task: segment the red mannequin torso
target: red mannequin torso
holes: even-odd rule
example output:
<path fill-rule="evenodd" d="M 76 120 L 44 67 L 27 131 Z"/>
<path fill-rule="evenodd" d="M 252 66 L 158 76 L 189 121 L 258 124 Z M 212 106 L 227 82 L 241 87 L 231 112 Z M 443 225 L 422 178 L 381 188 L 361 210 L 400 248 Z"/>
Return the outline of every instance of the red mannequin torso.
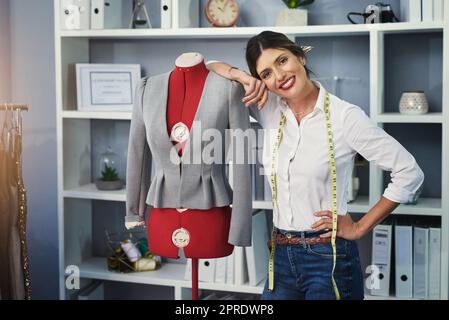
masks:
<path fill-rule="evenodd" d="M 186 229 L 190 235 L 189 244 L 183 248 L 185 257 L 190 258 L 215 258 L 227 256 L 233 252 L 233 246 L 228 241 L 231 213 L 230 206 L 213 208 L 206 210 L 189 209 L 181 213 L 175 208 L 152 208 L 149 215 L 148 228 L 148 235 L 149 249 L 154 254 L 170 258 L 178 258 L 178 247 L 172 242 L 172 235 L 174 231 L 180 228 Z M 188 67 L 176 66 L 170 75 L 166 115 L 167 129 L 169 137 L 174 125 L 180 122 L 184 123 L 189 129 L 192 127 L 208 73 L 203 60 L 199 63 Z M 181 147 L 178 154 L 182 155 Z"/>

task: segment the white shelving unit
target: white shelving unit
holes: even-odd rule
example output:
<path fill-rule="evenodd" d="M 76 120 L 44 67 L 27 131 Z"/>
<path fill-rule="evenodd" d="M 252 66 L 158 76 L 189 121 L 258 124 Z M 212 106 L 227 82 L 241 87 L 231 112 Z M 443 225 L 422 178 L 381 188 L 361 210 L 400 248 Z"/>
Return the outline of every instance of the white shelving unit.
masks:
<path fill-rule="evenodd" d="M 106 259 L 92 256 L 92 200 L 126 202 L 125 190 L 108 192 L 96 190 L 90 175 L 90 163 L 86 162 L 81 166 L 82 159 L 90 158 L 91 120 L 95 119 L 114 120 L 131 120 L 131 112 L 96 112 L 76 111 L 76 97 L 74 63 L 89 63 L 89 41 L 97 39 L 144 39 L 150 41 L 154 39 L 202 39 L 206 38 L 221 39 L 248 38 L 266 29 L 284 33 L 290 36 L 311 37 L 365 35 L 370 39 L 370 117 L 381 126 L 385 123 L 436 123 L 442 125 L 442 178 L 442 198 L 422 198 L 416 206 L 400 205 L 393 214 L 423 215 L 441 217 L 442 230 L 441 273 L 441 299 L 448 299 L 449 263 L 449 170 L 449 111 L 446 106 L 449 102 L 449 6 L 445 6 L 445 21 L 440 23 L 403 23 L 368 25 L 338 25 L 295 27 L 201 28 L 178 28 L 178 0 L 173 1 L 173 18 L 174 24 L 172 29 L 136 29 L 69 31 L 60 31 L 59 24 L 60 0 L 54 0 L 57 127 L 59 262 L 60 280 L 60 297 L 64 300 L 67 296 L 65 286 L 66 266 L 73 265 L 79 266 L 81 278 L 146 284 L 173 287 L 175 299 L 184 299 L 189 297 L 190 282 L 184 280 L 184 265 L 173 263 L 164 264 L 163 268 L 153 272 L 126 274 L 111 273 L 107 270 Z M 395 113 L 384 113 L 384 36 L 388 34 L 413 34 L 423 32 L 443 32 L 443 76 L 442 95 L 443 107 L 441 113 L 430 113 L 424 116 L 406 116 Z M 350 212 L 367 212 L 379 199 L 383 190 L 382 172 L 370 163 L 369 174 L 369 196 L 359 198 L 348 206 Z M 200 289 L 252 293 L 262 293 L 262 284 L 255 287 L 247 285 L 240 286 L 209 283 L 199 283 Z M 263 201 L 253 201 L 253 209 L 271 209 L 271 202 Z"/>

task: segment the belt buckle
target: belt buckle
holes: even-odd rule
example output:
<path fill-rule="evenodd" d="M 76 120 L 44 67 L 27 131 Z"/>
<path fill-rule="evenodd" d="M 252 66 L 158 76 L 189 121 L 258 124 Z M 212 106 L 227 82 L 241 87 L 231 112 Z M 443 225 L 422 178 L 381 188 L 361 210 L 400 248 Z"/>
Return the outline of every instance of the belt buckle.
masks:
<path fill-rule="evenodd" d="M 172 233 L 172 241 L 175 246 L 179 248 L 183 248 L 187 246 L 189 244 L 190 240 L 190 234 L 188 230 L 183 228 L 179 228 Z"/>

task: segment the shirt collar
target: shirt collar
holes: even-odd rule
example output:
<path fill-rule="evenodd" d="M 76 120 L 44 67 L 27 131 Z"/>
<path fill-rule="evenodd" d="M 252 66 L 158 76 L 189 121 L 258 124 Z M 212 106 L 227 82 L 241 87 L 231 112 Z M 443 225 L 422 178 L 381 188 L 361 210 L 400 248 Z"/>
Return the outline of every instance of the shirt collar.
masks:
<path fill-rule="evenodd" d="M 324 112 L 324 97 L 326 89 L 321 85 L 321 83 L 315 80 L 310 80 L 319 88 L 319 92 L 318 97 L 316 103 L 312 112 L 316 112 L 316 110 L 320 110 Z M 282 112 L 286 112 L 289 107 L 284 98 L 280 97 L 281 96 L 276 96 L 278 104 L 279 105 Z"/>

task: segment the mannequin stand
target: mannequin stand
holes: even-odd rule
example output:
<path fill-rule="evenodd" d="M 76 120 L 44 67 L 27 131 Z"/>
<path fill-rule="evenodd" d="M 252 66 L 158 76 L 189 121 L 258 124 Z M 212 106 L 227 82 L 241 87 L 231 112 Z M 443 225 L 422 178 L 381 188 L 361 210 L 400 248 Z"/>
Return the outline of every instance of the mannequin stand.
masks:
<path fill-rule="evenodd" d="M 192 258 L 192 300 L 198 300 L 198 258 Z"/>

